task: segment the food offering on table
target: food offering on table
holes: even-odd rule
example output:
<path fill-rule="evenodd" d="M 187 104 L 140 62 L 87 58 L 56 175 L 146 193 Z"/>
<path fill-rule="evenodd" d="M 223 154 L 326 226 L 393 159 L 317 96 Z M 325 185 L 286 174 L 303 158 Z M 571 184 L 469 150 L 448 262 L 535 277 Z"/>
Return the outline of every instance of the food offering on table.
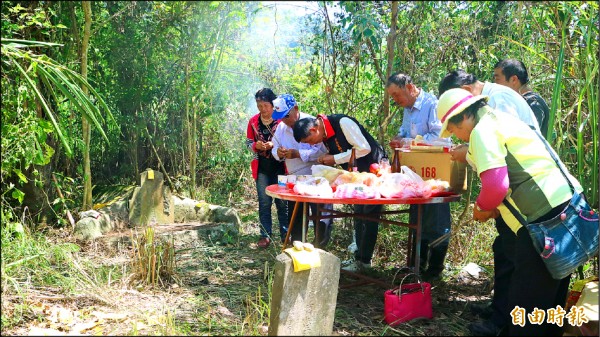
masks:
<path fill-rule="evenodd" d="M 388 159 L 386 158 L 382 158 L 379 163 L 374 163 L 370 165 L 369 171 L 374 174 L 375 174 L 379 177 L 383 176 L 385 174 L 391 173 L 391 166 Z"/>
<path fill-rule="evenodd" d="M 448 182 L 437 179 L 424 180 L 407 166 L 401 166 L 401 172 L 395 173 L 389 173 L 389 163 L 373 167 L 377 173 L 369 172 L 350 172 L 323 165 L 313 165 L 313 175 L 302 179 L 298 176 L 295 186 L 289 187 L 296 193 L 301 195 L 340 198 L 370 199 L 383 197 L 388 198 L 427 198 L 433 196 L 442 196 L 446 194 L 451 194 Z"/>
<path fill-rule="evenodd" d="M 376 187 L 371 187 L 366 185 L 362 183 L 346 183 L 337 185 L 336 189 L 332 197 L 343 199 L 344 198 L 367 199 L 379 198 L 380 194 Z"/>
<path fill-rule="evenodd" d="M 423 182 L 431 189 L 432 193 L 432 195 L 450 193 L 450 189 L 449 182 L 438 179 L 430 179 Z"/>
<path fill-rule="evenodd" d="M 331 187 L 329 183 L 326 178 L 320 177 L 312 177 L 303 181 L 297 181 L 293 189 L 294 192 L 301 195 L 324 197 L 329 198 L 333 196 L 333 192 Z"/>
<path fill-rule="evenodd" d="M 286 186 L 287 180 L 287 176 L 285 175 L 278 175 L 278 185 L 284 187 Z"/>
<path fill-rule="evenodd" d="M 333 183 L 338 176 L 347 171 L 324 165 L 313 165 L 311 168 L 313 178 L 314 177 L 322 177 L 326 179 L 330 184 Z"/>
<path fill-rule="evenodd" d="M 380 179 L 375 174 L 368 172 L 349 172 L 345 171 L 345 172 L 339 175 L 330 185 L 338 187 L 341 185 L 353 183 L 354 184 L 363 184 L 370 187 L 375 187 L 380 184 Z"/>
<path fill-rule="evenodd" d="M 417 151 L 432 152 L 449 152 L 449 150 L 452 146 L 452 140 L 444 138 L 439 138 L 427 141 L 419 134 L 415 139 L 406 144 L 404 144 L 403 149 L 406 151 L 412 151 L 419 152 Z"/>

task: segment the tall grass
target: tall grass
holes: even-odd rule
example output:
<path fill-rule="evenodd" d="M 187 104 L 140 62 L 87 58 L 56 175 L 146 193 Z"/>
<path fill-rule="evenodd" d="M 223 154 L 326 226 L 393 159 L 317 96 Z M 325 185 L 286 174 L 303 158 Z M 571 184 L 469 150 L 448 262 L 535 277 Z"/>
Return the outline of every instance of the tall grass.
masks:
<path fill-rule="evenodd" d="M 148 285 L 154 288 L 158 285 L 162 287 L 177 281 L 175 258 L 174 243 L 173 236 L 170 241 L 155 235 L 155 230 L 151 227 L 147 227 L 142 235 L 134 234 L 132 239 L 134 251 L 131 263 L 132 268 L 129 283 L 137 283 L 142 286 Z"/>
<path fill-rule="evenodd" d="M 563 119 L 561 117 L 560 102 L 562 87 L 562 77 L 564 61 L 566 38 L 566 33 L 564 27 L 561 31 L 561 43 L 559 55 L 553 88 L 553 91 L 549 117 L 548 122 L 549 127 L 547 133 L 546 138 L 551 144 L 554 139 L 555 119 L 559 121 Z M 562 128 L 560 124 L 558 125 L 559 135 L 558 139 L 562 139 Z"/>
<path fill-rule="evenodd" d="M 599 164 L 598 159 L 599 142 L 598 135 L 598 89 L 600 84 L 598 75 L 599 65 L 597 54 L 598 46 L 598 31 L 597 22 L 588 17 L 587 20 L 582 22 L 580 27 L 585 41 L 584 47 L 580 52 L 580 58 L 583 65 L 586 80 L 578 101 L 578 127 L 577 131 L 578 141 L 578 177 L 580 181 L 588 181 L 590 185 L 587 195 L 591 203 L 595 208 L 599 208 L 598 191 L 599 186 L 598 173 Z M 589 125 L 591 132 L 591 152 L 588 147 L 584 142 L 584 133 L 585 125 Z M 583 102 L 584 92 L 587 99 L 588 117 L 584 119 L 581 112 Z M 586 161 L 590 162 L 591 172 L 586 176 Z M 584 153 L 591 153 L 591 160 L 585 158 Z"/>
<path fill-rule="evenodd" d="M 72 299 L 81 295 L 92 298 L 103 303 L 110 303 L 100 290 L 111 273 L 106 273 L 103 267 L 93 266 L 78 259 L 77 252 L 81 249 L 78 245 L 71 243 L 56 244 L 49 241 L 43 232 L 30 232 L 25 224 L 7 221 L 3 218 L 0 230 L 2 255 L 1 266 L 1 279 L 2 303 L 1 326 L 2 330 L 6 329 L 21 323 L 31 314 L 31 297 L 50 297 L 56 299 Z M 4 215 L 7 209 L 2 209 Z"/>

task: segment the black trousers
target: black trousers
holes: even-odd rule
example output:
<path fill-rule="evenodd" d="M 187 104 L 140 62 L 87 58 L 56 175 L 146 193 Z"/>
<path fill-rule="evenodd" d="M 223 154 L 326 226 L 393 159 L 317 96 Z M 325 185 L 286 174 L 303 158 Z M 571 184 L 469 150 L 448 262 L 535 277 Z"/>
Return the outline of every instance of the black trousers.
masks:
<path fill-rule="evenodd" d="M 510 312 L 513 308 L 509 308 L 509 291 L 511 279 L 514 271 L 514 267 L 513 256 L 515 248 L 516 234 L 510 229 L 502 218 L 499 217 L 495 219 L 495 224 L 498 234 L 493 243 L 492 247 L 494 262 L 494 281 L 493 286 L 494 292 L 491 305 L 493 312 L 491 319 L 498 327 L 504 327 L 511 323 L 510 316 Z"/>
<path fill-rule="evenodd" d="M 499 234 L 493 243 L 494 261 L 494 294 L 492 302 L 493 313 L 491 319 L 497 326 L 505 328 L 504 332 L 511 336 L 562 336 L 564 324 L 568 324 L 565 318 L 562 328 L 554 323 L 548 323 L 548 309 L 555 309 L 559 306 L 565 308 L 570 276 L 560 280 L 553 279 L 533 245 L 532 241 L 526 228 L 521 227 L 516 234 L 509 228 L 500 216 L 496 221 L 496 227 Z M 546 316 L 542 325 L 529 323 L 527 315 L 533 312 L 535 308 L 546 311 Z M 511 313 L 517 306 L 525 310 L 525 325 L 522 327 L 514 322 Z"/>
<path fill-rule="evenodd" d="M 363 220 L 365 219 L 354 218 L 354 226 L 357 249 L 355 253 L 355 260 L 370 264 L 373 254 L 378 234 L 379 221 Z M 367 214 L 372 215 L 372 213 L 379 213 L 383 210 L 383 205 L 364 205 L 354 204 L 354 212 L 357 214 Z M 380 215 L 376 217 L 380 219 Z"/>
<path fill-rule="evenodd" d="M 512 311 L 516 306 L 525 309 L 525 315 L 532 313 L 535 308 L 546 311 L 546 315 L 543 325 L 531 324 L 526 317 L 524 326 L 509 324 L 508 334 L 512 336 L 562 336 L 564 324 L 569 324 L 565 316 L 562 327 L 553 322 L 548 323 L 548 309 L 556 309 L 559 305 L 564 311 L 571 274 L 561 280 L 553 279 L 547 269 L 540 256 L 534 248 L 532 241 L 526 228 L 522 227 L 517 232 L 515 243 L 514 258 L 514 272 L 510 282 L 508 306 Z"/>

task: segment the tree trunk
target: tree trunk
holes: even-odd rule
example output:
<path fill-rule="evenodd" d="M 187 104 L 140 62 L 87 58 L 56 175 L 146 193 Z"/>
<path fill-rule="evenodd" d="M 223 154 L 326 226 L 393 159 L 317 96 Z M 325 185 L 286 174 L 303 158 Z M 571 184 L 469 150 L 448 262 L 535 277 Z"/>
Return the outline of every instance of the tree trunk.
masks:
<path fill-rule="evenodd" d="M 91 129 L 89 123 L 85 117 L 82 117 L 82 130 L 84 145 L 83 163 L 84 169 L 84 188 L 83 195 L 82 210 L 87 210 L 92 208 L 92 186 L 91 179 L 90 156 L 90 145 Z M 91 23 L 91 1 L 81 1 L 85 19 L 83 37 L 81 47 L 81 74 L 83 78 L 87 80 L 87 61 Z M 87 87 L 82 85 L 82 90 L 87 96 L 88 92 Z"/>
<path fill-rule="evenodd" d="M 189 166 L 191 182 L 190 191 L 190 197 L 195 200 L 196 194 L 196 167 L 195 144 L 195 114 L 190 116 L 189 100 L 190 102 L 189 85 L 189 81 L 190 73 L 189 69 L 190 65 L 190 50 L 191 46 L 188 46 L 186 55 L 185 78 L 185 101 L 186 103 L 185 108 L 186 112 L 185 112 L 187 120 L 191 122 L 191 126 L 189 122 L 187 126 L 188 130 L 188 154 L 190 162 Z"/>
<path fill-rule="evenodd" d="M 397 29 L 398 1 L 392 1 L 392 14 L 390 30 L 387 40 L 387 47 L 388 51 L 386 77 L 385 82 L 391 76 L 395 54 L 395 50 L 394 48 L 396 39 Z M 390 100 L 389 95 L 385 89 L 384 91 L 384 96 L 381 110 L 382 112 L 382 117 L 380 125 L 379 139 L 382 145 L 387 133 L 387 128 L 393 115 L 390 110 Z"/>

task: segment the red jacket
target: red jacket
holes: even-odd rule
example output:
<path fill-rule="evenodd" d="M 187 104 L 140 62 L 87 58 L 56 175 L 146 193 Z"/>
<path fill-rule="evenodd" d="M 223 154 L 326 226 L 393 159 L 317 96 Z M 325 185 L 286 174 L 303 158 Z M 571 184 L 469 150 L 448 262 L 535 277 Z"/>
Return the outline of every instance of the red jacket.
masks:
<path fill-rule="evenodd" d="M 272 156 L 271 151 L 260 151 L 256 149 L 256 142 L 260 140 L 264 142 L 271 141 L 272 136 L 265 138 L 259 133 L 259 123 L 260 113 L 258 113 L 251 117 L 248 123 L 247 130 L 247 135 L 246 144 L 253 153 L 254 157 L 251 162 L 252 177 L 256 180 L 258 176 L 258 159 L 259 155 L 263 156 L 268 158 Z M 276 128 L 280 121 L 279 119 L 275 124 L 275 126 L 272 131 L 275 132 Z"/>

